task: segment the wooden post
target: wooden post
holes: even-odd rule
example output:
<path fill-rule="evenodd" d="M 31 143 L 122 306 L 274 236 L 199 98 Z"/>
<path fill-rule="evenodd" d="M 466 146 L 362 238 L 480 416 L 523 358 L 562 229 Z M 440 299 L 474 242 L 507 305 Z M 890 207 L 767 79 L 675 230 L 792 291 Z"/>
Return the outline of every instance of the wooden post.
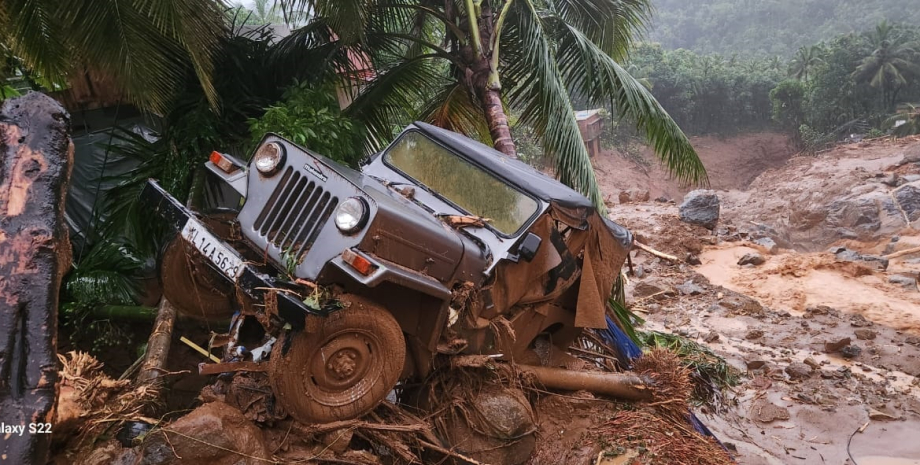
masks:
<path fill-rule="evenodd" d="M 69 115 L 56 101 L 40 93 L 31 93 L 23 97 L 5 101 L 0 109 L 0 421 L 8 427 L 25 428 L 22 433 L 0 434 L 0 463 L 43 464 L 49 461 L 50 434 L 30 432 L 30 425 L 47 424 L 53 418 L 58 386 L 58 366 L 56 351 L 58 294 L 62 278 L 71 265 L 71 251 L 64 216 L 64 204 L 73 158 L 73 145 L 69 137 Z"/>

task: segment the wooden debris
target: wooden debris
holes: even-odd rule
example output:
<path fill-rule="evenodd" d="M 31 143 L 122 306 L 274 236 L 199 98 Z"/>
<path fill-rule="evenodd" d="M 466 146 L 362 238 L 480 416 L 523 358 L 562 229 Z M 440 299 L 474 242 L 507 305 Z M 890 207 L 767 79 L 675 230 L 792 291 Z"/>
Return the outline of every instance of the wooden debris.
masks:
<path fill-rule="evenodd" d="M 58 302 L 61 280 L 71 265 L 71 252 L 64 215 L 64 199 L 68 186 L 73 156 L 73 146 L 69 137 L 69 115 L 57 102 L 42 93 L 34 92 L 20 98 L 6 100 L 0 108 L 0 410 L 5 425 L 26 426 L 52 422 L 53 410 L 58 391 L 57 338 Z M 32 434 L 26 429 L 25 434 L 8 434 L 0 443 L 0 457 L 4 463 L 48 463 L 51 434 Z"/>
<path fill-rule="evenodd" d="M 634 241 L 634 245 L 638 248 L 657 257 L 668 260 L 678 262 L 678 258 L 672 255 L 666 254 L 662 252 L 656 250 L 638 241 Z"/>

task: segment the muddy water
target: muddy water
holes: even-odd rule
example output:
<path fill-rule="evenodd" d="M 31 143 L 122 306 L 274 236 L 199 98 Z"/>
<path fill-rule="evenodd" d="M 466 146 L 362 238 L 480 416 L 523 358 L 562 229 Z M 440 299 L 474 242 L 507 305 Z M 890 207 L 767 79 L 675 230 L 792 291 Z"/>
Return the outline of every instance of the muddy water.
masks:
<path fill-rule="evenodd" d="M 859 465 L 920 465 L 920 459 L 911 459 L 880 456 L 866 456 L 857 458 L 856 460 Z"/>
<path fill-rule="evenodd" d="M 759 251 L 752 247 L 732 244 L 705 250 L 700 256 L 702 264 L 695 270 L 708 278 L 712 284 L 722 286 L 758 299 L 763 304 L 777 310 L 786 310 L 793 314 L 802 314 L 808 306 L 826 305 L 847 313 L 857 313 L 877 323 L 904 331 L 920 334 L 920 292 L 916 289 L 908 289 L 887 282 L 888 274 L 872 271 L 852 263 L 836 262 L 831 254 L 824 253 L 765 255 L 769 261 L 759 267 L 744 268 L 737 265 L 738 259 L 745 254 Z M 893 260 L 891 266 L 892 270 L 899 268 L 898 260 Z"/>

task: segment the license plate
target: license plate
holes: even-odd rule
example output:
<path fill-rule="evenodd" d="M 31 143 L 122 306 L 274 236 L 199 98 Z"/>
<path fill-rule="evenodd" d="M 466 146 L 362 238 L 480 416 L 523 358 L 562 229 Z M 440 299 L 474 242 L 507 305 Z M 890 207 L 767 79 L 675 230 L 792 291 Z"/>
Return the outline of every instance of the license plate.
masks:
<path fill-rule="evenodd" d="M 223 242 L 217 238 L 205 227 L 195 219 L 189 218 L 184 227 L 181 233 L 183 238 L 193 245 L 199 252 L 211 262 L 225 275 L 235 282 L 243 268 L 243 261 L 236 252 L 225 246 Z"/>

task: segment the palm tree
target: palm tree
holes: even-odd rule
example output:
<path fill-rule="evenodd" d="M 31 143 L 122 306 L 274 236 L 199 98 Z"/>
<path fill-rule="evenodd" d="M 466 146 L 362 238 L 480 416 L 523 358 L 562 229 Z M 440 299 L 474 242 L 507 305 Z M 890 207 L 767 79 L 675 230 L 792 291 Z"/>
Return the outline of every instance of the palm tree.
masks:
<path fill-rule="evenodd" d="M 903 34 L 885 20 L 876 26 L 875 32 L 865 34 L 873 49 L 873 53 L 863 59 L 853 74 L 857 82 L 868 82 L 872 87 L 879 88 L 886 109 L 894 108 L 899 90 L 907 83 L 909 78 L 920 77 L 920 58 L 914 44 L 910 44 L 908 35 Z"/>
<path fill-rule="evenodd" d="M 548 156 L 555 161 L 560 180 L 591 197 L 599 208 L 603 207 L 595 176 L 574 116 L 570 95 L 577 94 L 593 105 L 609 105 L 643 131 L 665 165 L 682 181 L 701 183 L 707 181 L 704 168 L 687 138 L 648 90 L 619 64 L 652 11 L 649 0 L 580 0 L 554 1 L 516 0 L 384 0 L 290 0 L 317 15 L 314 19 L 328 25 L 342 41 L 351 44 L 372 60 L 377 74 L 347 110 L 365 123 L 374 149 L 392 138 L 394 129 L 411 118 L 421 118 L 440 126 L 489 140 L 496 149 L 512 157 L 517 155 L 507 114 L 509 108 L 520 115 L 520 122 L 532 127 Z"/>
<path fill-rule="evenodd" d="M 67 0 L 1 0 L 0 5 L 0 49 L 22 61 L 25 69 L 49 82 L 66 82 L 68 77 L 87 68 L 112 78 L 130 98 L 144 108 L 158 112 L 163 112 L 190 68 L 196 74 L 212 106 L 217 106 L 217 98 L 212 83 L 212 69 L 215 50 L 220 37 L 225 34 L 223 0 Z"/>
<path fill-rule="evenodd" d="M 809 47 L 800 47 L 796 53 L 790 64 L 789 73 L 790 77 L 807 82 L 809 73 L 813 69 L 824 61 L 820 56 L 821 48 L 815 44 Z"/>

